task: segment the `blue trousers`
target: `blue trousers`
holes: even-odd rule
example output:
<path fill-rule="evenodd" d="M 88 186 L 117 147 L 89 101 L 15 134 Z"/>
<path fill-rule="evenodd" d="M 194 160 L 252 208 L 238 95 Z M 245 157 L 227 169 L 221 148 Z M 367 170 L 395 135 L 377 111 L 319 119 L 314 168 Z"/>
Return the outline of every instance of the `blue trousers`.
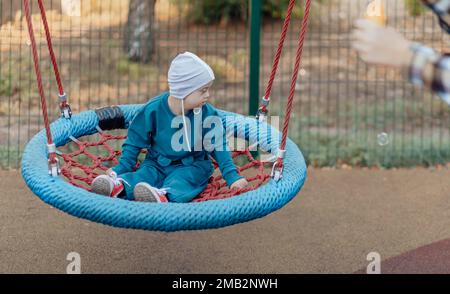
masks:
<path fill-rule="evenodd" d="M 128 184 L 124 183 L 125 193 L 124 198 L 128 200 L 134 200 L 133 191 L 134 187 L 139 183 L 143 182 L 147 183 L 156 188 L 168 188 L 167 195 L 170 202 L 184 203 L 189 202 L 204 190 L 208 183 L 209 177 L 213 174 L 214 170 L 212 163 L 209 159 L 196 160 L 191 165 L 183 165 L 182 163 L 165 166 L 161 166 L 157 161 L 150 159 L 146 159 L 135 172 L 131 172 L 118 175 L 119 177 L 124 179 Z"/>

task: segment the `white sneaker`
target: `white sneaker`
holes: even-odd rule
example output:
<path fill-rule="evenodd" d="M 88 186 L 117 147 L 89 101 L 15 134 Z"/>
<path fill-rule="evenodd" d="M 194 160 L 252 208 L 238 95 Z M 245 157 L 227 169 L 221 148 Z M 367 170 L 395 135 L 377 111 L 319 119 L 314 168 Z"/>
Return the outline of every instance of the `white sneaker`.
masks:
<path fill-rule="evenodd" d="M 164 195 L 167 193 L 167 189 L 162 188 L 162 189 L 155 188 L 148 184 L 143 182 L 141 182 L 136 185 L 134 189 L 134 195 L 135 201 L 148 202 L 155 202 L 159 203 L 168 202 L 168 198 Z"/>
<path fill-rule="evenodd" d="M 111 197 L 116 197 L 122 192 L 124 188 L 123 183 L 119 180 L 121 179 L 115 180 L 107 175 L 98 175 L 93 181 L 91 186 L 92 192 L 102 195 L 108 196 Z"/>

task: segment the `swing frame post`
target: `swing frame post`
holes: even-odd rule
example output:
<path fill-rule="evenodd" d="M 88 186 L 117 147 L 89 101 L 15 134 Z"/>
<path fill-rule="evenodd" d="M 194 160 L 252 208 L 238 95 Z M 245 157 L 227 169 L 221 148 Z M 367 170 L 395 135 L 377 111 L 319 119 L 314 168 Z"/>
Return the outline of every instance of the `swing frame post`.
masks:
<path fill-rule="evenodd" d="M 249 47 L 250 45 L 249 67 L 250 71 L 249 78 L 249 115 L 255 115 L 258 109 L 259 103 L 259 97 L 260 67 L 260 54 L 261 24 L 261 16 L 262 10 L 261 1 L 257 0 L 250 0 L 250 36 L 249 40 L 250 42 Z"/>
<path fill-rule="evenodd" d="M 259 106 L 259 99 L 260 91 L 259 87 L 260 81 L 260 57 L 261 45 L 260 41 L 261 37 L 261 28 L 262 6 L 260 0 L 250 0 L 250 35 L 249 42 L 250 40 L 249 48 L 250 46 L 249 67 L 249 108 L 248 112 L 250 116 L 254 116 L 257 114 Z M 256 151 L 251 151 L 252 156 L 255 158 L 259 158 L 259 153 L 256 149 Z"/>

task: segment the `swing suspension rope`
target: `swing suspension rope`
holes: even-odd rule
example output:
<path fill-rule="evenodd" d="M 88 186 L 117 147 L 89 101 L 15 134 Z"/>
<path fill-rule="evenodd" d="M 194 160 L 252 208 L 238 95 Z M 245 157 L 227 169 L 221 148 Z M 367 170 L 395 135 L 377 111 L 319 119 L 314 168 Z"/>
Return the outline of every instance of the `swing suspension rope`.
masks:
<path fill-rule="evenodd" d="M 62 116 L 66 118 L 70 118 L 72 114 L 70 106 L 67 101 L 67 96 L 64 90 L 60 74 L 57 63 L 55 54 L 53 48 L 52 40 L 44 6 L 43 5 L 42 0 L 38 0 L 38 3 L 41 14 L 42 21 L 44 26 L 48 48 L 54 72 L 58 87 L 60 104 L 59 105 Z"/>
<path fill-rule="evenodd" d="M 98 127 L 100 140 L 95 142 L 81 141 L 72 137 L 72 141 L 77 145 L 78 150 L 71 153 L 62 153 L 57 150 L 53 142 L 47 110 L 46 99 L 43 86 L 38 54 L 30 10 L 29 0 L 23 0 L 24 7 L 30 38 L 36 76 L 39 92 L 47 139 L 47 145 L 49 157 L 49 174 L 55 176 L 62 174 L 73 185 L 88 190 L 93 179 L 99 175 L 99 170 L 106 171 L 105 162 L 117 164 L 117 157 L 121 155 L 121 151 L 114 150 L 107 142 L 126 139 L 126 135 L 114 135 L 104 132 Z M 193 202 L 227 198 L 256 189 L 263 184 L 271 177 L 278 181 L 282 176 L 283 164 L 290 118 L 292 110 L 296 83 L 300 66 L 304 43 L 309 19 L 311 0 L 306 0 L 304 15 L 302 22 L 294 69 L 286 109 L 286 114 L 283 127 L 281 144 L 274 162 L 256 160 L 249 151 L 254 147 L 251 146 L 242 151 L 233 151 L 232 157 L 246 156 L 248 163 L 238 169 L 240 173 L 251 168 L 256 168 L 259 172 L 254 176 L 246 178 L 252 185 L 243 189 L 229 190 L 221 175 L 212 176 L 207 187 Z M 287 12 L 266 90 L 256 116 L 257 120 L 261 122 L 266 121 L 270 100 L 270 96 L 283 49 L 293 10 L 296 0 L 290 0 Z M 72 114 L 62 82 L 53 48 L 52 40 L 44 7 L 42 0 L 38 0 L 38 4 L 45 31 L 47 44 L 59 91 L 60 107 L 61 115 L 66 119 L 70 119 Z M 101 147 L 106 150 L 107 156 L 98 156 L 88 151 L 88 147 Z M 92 165 L 88 166 L 78 162 L 74 159 L 81 154 L 92 160 Z M 265 173 L 266 164 L 273 164 L 270 176 Z M 57 154 L 63 158 L 65 164 L 60 168 Z M 73 169 L 82 170 L 85 176 L 74 173 Z M 213 161 L 214 168 L 218 168 L 217 162 Z M 138 162 L 136 168 L 140 167 Z"/>
<path fill-rule="evenodd" d="M 46 100 L 45 95 L 43 88 L 42 77 L 40 69 L 39 60 L 34 32 L 31 17 L 29 1 L 27 0 L 23 0 L 24 6 L 30 40 L 32 48 L 32 52 L 34 63 L 35 72 L 38 85 L 39 92 L 42 111 L 46 133 L 47 139 L 47 145 L 49 156 L 48 162 L 49 166 L 49 174 L 54 175 L 59 174 L 59 164 L 58 159 L 56 155 L 56 148 L 53 142 L 47 110 Z M 41 0 L 37 1 L 41 4 Z"/>
<path fill-rule="evenodd" d="M 294 69 L 292 75 L 291 84 L 285 112 L 286 113 L 282 132 L 282 139 L 276 160 L 272 168 L 271 177 L 277 181 L 281 179 L 283 168 L 283 160 L 284 158 L 290 118 L 293 106 L 293 101 L 295 93 L 295 88 L 302 57 L 303 49 L 308 26 L 311 3 L 311 0 L 306 0 L 305 5 L 304 17 L 303 17 L 298 45 L 296 55 L 296 59 Z M 262 99 L 262 102 L 257 114 L 257 119 L 260 121 L 265 121 L 267 116 L 267 108 L 270 102 L 270 95 L 277 70 L 291 18 L 291 15 L 295 4 L 295 0 L 290 0 L 286 18 L 283 27 L 282 32 L 277 50 L 268 84 L 265 93 Z"/>

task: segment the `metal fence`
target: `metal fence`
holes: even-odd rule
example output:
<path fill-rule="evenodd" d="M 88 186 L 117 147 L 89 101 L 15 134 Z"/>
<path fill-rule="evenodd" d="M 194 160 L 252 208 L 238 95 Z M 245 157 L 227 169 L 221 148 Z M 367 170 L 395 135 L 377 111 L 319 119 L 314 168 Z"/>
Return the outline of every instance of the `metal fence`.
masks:
<path fill-rule="evenodd" d="M 330 166 L 342 164 L 362 166 L 404 166 L 447 162 L 450 157 L 450 108 L 428 92 L 411 87 L 398 72 L 381 68 L 369 67 L 360 62 L 350 47 L 350 33 L 353 21 L 364 15 L 368 0 L 326 0 L 313 3 L 311 24 L 304 51 L 303 62 L 298 82 L 290 136 L 301 148 L 310 163 L 319 166 Z M 155 50 L 152 60 L 147 63 L 136 63 L 129 61 L 123 47 L 129 4 L 129 0 L 82 0 L 81 17 L 62 13 L 60 0 L 46 0 L 45 4 L 63 79 L 74 112 L 115 104 L 141 103 L 167 89 L 166 74 L 170 61 L 178 52 L 187 50 L 197 53 L 213 67 L 217 77 L 212 96 L 212 104 L 227 110 L 247 114 L 249 102 L 249 26 L 248 22 L 230 21 L 216 24 L 202 25 L 192 23 L 177 3 L 171 0 L 157 0 L 154 29 Z M 22 0 L 0 0 L 0 166 L 4 168 L 18 168 L 25 143 L 43 126 L 26 25 L 22 10 Z M 428 11 L 413 18 L 405 6 L 406 0 L 389 0 L 386 4 L 388 23 L 402 32 L 409 38 L 429 45 L 441 51 L 448 49 L 449 40 L 441 31 L 434 17 Z M 282 121 L 284 107 L 288 93 L 301 19 L 295 19 L 288 34 L 287 46 L 282 57 L 272 96 L 271 115 L 280 115 Z M 50 116 L 54 119 L 58 118 L 57 91 L 36 4 L 32 3 L 33 19 L 37 33 L 41 63 Z M 264 90 L 283 21 L 264 17 L 261 27 L 260 92 Z"/>

